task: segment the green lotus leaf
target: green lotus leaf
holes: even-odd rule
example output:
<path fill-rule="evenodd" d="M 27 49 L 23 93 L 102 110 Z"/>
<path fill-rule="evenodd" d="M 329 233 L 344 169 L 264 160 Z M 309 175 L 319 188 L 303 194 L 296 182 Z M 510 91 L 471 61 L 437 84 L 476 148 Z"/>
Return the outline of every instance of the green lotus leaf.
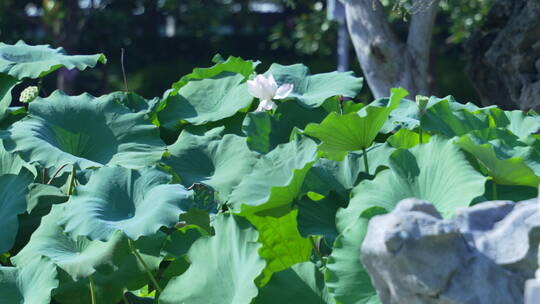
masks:
<path fill-rule="evenodd" d="M 181 179 L 184 186 L 189 187 L 194 184 L 201 183 L 212 187 L 217 193 L 220 201 L 225 202 L 228 198 L 233 188 L 239 184 L 244 175 L 248 174 L 257 160 L 258 154 L 249 150 L 245 138 L 233 134 L 221 135 L 223 128 L 216 128 L 200 135 L 184 130 L 174 144 L 168 147 L 168 155 L 162 160 L 166 165 L 170 166 Z"/>
<path fill-rule="evenodd" d="M 29 78 L 39 78 L 53 72 L 61 67 L 83 70 L 89 67 L 93 68 L 98 62 L 106 63 L 106 59 L 103 54 L 89 55 L 76 55 L 74 56 L 66 55 L 64 50 L 61 48 L 52 49 L 49 45 L 38 45 L 32 46 L 27 44 L 22 41 L 18 41 L 15 45 L 11 45 L 0 43 L 0 73 L 5 73 L 18 79 Z"/>
<path fill-rule="evenodd" d="M 248 146 L 253 150 L 262 153 L 266 153 L 274 149 L 277 145 L 291 141 L 291 134 L 295 128 L 303 129 L 309 123 L 317 123 L 323 120 L 328 113 L 322 108 L 308 109 L 295 102 L 281 102 L 273 115 L 267 112 L 252 112 L 247 114 L 242 127 L 242 131 L 247 137 Z"/>
<path fill-rule="evenodd" d="M 19 225 L 16 239 L 12 252 L 18 252 L 27 244 L 30 239 L 32 234 L 37 230 L 41 223 L 42 218 L 50 213 L 52 205 L 66 202 L 69 197 L 57 187 L 45 184 L 32 183 L 28 187 L 28 192 L 26 196 L 27 206 L 26 212 L 19 216 Z"/>
<path fill-rule="evenodd" d="M 518 185 L 536 187 L 540 184 L 540 153 L 535 145 L 530 146 L 523 142 L 518 140 L 516 136 L 507 130 L 489 128 L 481 131 L 474 131 L 457 139 L 456 144 L 463 149 L 475 156 L 478 161 L 487 169 L 489 175 L 497 184 L 508 185 Z"/>
<path fill-rule="evenodd" d="M 382 133 L 389 133 L 398 129 L 403 129 L 414 130 L 420 126 L 420 121 L 418 104 L 414 101 L 403 98 L 399 106 L 391 112 L 387 120 L 381 130 Z M 442 98 L 438 98 L 433 96 L 429 98 L 426 110 L 441 102 L 446 102 L 451 112 L 458 112 L 464 110 L 468 112 L 477 114 L 486 112 L 495 107 L 495 106 L 480 108 L 471 103 L 464 104 L 457 102 L 453 96 L 449 96 Z M 389 98 L 380 98 L 372 103 L 372 105 L 385 106 L 388 104 Z M 437 115 L 445 113 L 446 107 L 442 110 L 432 111 L 433 119 L 436 122 Z"/>
<path fill-rule="evenodd" d="M 45 258 L 38 258 L 21 268 L 0 266 L 0 304 L 12 304 L 16 303 L 25 304 L 49 304 L 51 301 L 51 293 L 58 285 L 58 281 L 56 278 L 56 270 L 54 265 Z"/>
<path fill-rule="evenodd" d="M 127 292 L 125 294 L 125 298 L 129 304 L 154 304 L 156 303 L 155 298 L 156 290 L 149 291 L 148 285 L 147 285 L 142 288 L 138 290 Z"/>
<path fill-rule="evenodd" d="M 273 273 L 284 270 L 295 264 L 308 261 L 310 257 L 313 248 L 309 239 L 303 237 L 299 234 L 297 226 L 297 220 L 298 210 L 292 210 L 285 215 L 280 217 L 264 216 L 264 217 L 253 215 L 247 217 L 259 232 L 259 237 L 258 241 L 264 245 L 259 249 L 259 255 L 267 261 L 267 266 L 263 272 L 263 276 L 259 281 L 259 285 L 265 285 L 270 279 Z"/>
<path fill-rule="evenodd" d="M 430 132 L 443 135 L 447 137 L 461 136 L 475 130 L 480 130 L 489 127 L 490 122 L 489 115 L 482 109 L 475 107 L 464 105 L 454 102 L 450 99 L 443 99 L 428 107 L 421 121 L 423 129 Z"/>
<path fill-rule="evenodd" d="M 347 153 L 343 161 L 338 161 L 322 158 L 316 161 L 306 176 L 303 187 L 303 193 L 314 192 L 325 196 L 331 191 L 336 192 L 344 201 L 348 201 L 350 190 L 358 183 L 361 178 L 367 177 L 363 154 L 363 152 L 354 151 Z M 388 162 L 390 155 L 395 149 L 387 144 L 380 144 L 376 143 L 366 150 L 369 162 L 368 165 L 373 173 L 384 167 L 388 167 Z"/>
<path fill-rule="evenodd" d="M 361 246 L 367 231 L 368 219 L 360 217 L 353 222 L 340 234 L 336 240 L 331 254 L 327 260 L 324 278 L 329 294 L 334 297 L 337 303 L 366 304 L 381 304 L 375 289 L 372 285 L 370 277 L 360 261 Z"/>
<path fill-rule="evenodd" d="M 29 191 L 26 197 L 27 203 L 27 212 L 31 213 L 37 208 L 44 208 L 50 210 L 50 207 L 54 204 L 62 203 L 68 200 L 68 196 L 59 188 L 52 185 L 46 184 L 33 183 L 28 186 Z"/>
<path fill-rule="evenodd" d="M 95 289 L 96 303 L 117 303 L 122 300 L 122 296 L 125 290 L 137 290 L 148 284 L 148 276 L 143 265 L 139 262 L 137 258 L 131 251 L 126 238 L 116 249 L 114 255 L 110 259 L 110 264 L 105 264 L 98 267 L 92 275 L 94 281 Z M 62 304 L 91 304 L 90 292 L 88 279 L 82 279 L 75 281 L 71 276 L 61 269 L 58 270 L 59 286 L 53 293 L 53 298 L 58 302 Z M 142 250 L 139 254 L 151 273 L 156 273 L 163 257 L 145 254 Z M 135 247 L 139 247 L 139 242 L 148 240 L 139 240 L 135 242 Z"/>
<path fill-rule="evenodd" d="M 455 209 L 469 206 L 473 199 L 483 194 L 486 178 L 478 172 L 470 165 L 461 151 L 450 141 L 435 136 L 431 138 L 429 143 L 416 146 L 410 150 L 398 149 L 390 156 L 390 170 L 385 170 L 376 175 L 375 180 L 366 180 L 362 182 L 353 189 L 352 197 L 347 208 L 339 211 L 337 217 L 338 231 L 342 232 L 350 224 L 364 211 L 372 207 L 379 207 L 391 211 L 400 200 L 412 197 L 425 200 L 431 202 L 445 218 L 454 214 Z"/>
<path fill-rule="evenodd" d="M 507 200 L 511 201 L 518 202 L 531 199 L 538 197 L 539 191 L 538 187 L 508 185 L 496 184 L 496 193 L 493 192 L 494 187 L 493 180 L 488 180 L 486 183 L 485 192 L 483 196 L 477 198 L 474 203 L 481 203 L 490 200 Z"/>
<path fill-rule="evenodd" d="M 310 262 L 305 262 L 294 265 L 290 268 L 286 269 L 275 274 L 267 285 L 260 289 L 259 294 L 253 304 L 295 303 L 296 304 L 333 304 L 336 302 L 329 296 L 324 284 L 323 274 L 316 268 L 316 265 Z"/>
<path fill-rule="evenodd" d="M 53 205 L 49 214 L 42 218 L 41 224 L 37 230 L 33 233 L 28 244 L 11 260 L 15 265 L 22 267 L 40 256 L 44 256 L 50 259 L 56 265 L 65 271 L 75 280 L 88 277 L 94 273 L 99 266 L 112 263 L 113 256 L 118 250 L 118 248 L 125 239 L 122 233 L 118 232 L 107 242 L 97 241 L 99 240 L 91 241 L 86 238 L 81 236 L 74 239 L 63 232 L 63 228 L 59 224 L 63 217 L 63 210 L 66 204 Z"/>
<path fill-rule="evenodd" d="M 251 74 L 255 72 L 255 68 L 260 62 L 257 61 L 245 60 L 239 57 L 230 56 L 226 61 L 220 62 L 211 67 L 207 68 L 196 68 L 189 74 L 184 76 L 177 82 L 173 84 L 173 91 L 177 91 L 185 85 L 190 81 L 199 79 L 212 78 L 224 72 L 232 72 L 237 73 L 243 75 L 247 79 Z"/>
<path fill-rule="evenodd" d="M 20 81 L 14 77 L 6 74 L 0 73 L 0 117 L 2 117 L 6 114 L 4 113 L 11 103 L 12 99 L 11 92 L 16 85 L 20 83 Z"/>
<path fill-rule="evenodd" d="M 304 197 L 298 200 L 296 203 L 298 207 L 298 230 L 303 237 L 322 235 L 325 242 L 331 247 L 339 233 L 336 226 L 336 214 L 339 209 L 347 206 L 347 200 L 343 200 L 332 192 L 320 200 L 313 201 L 308 197 Z"/>
<path fill-rule="evenodd" d="M 149 118 L 156 111 L 159 104 L 159 98 L 147 99 L 135 93 L 131 92 L 114 92 L 109 94 L 109 95 L 115 102 L 128 108 L 133 112 L 142 112 L 146 113 Z"/>
<path fill-rule="evenodd" d="M 193 192 L 186 190 L 183 186 L 176 184 L 168 184 L 171 180 L 170 175 L 154 168 L 148 168 L 137 170 L 116 166 L 100 168 L 93 174 L 86 185 L 78 187 L 76 193 L 70 197 L 64 212 L 64 218 L 60 221 L 65 227 L 65 231 L 75 236 L 86 236 L 93 240 L 108 240 L 112 238 L 116 230 L 120 230 L 131 239 L 136 240 L 143 235 L 153 235 L 162 227 L 172 227 L 178 222 L 179 216 L 190 208 L 193 202 Z"/>
<path fill-rule="evenodd" d="M 0 130 L 9 128 L 12 124 L 20 120 L 26 116 L 27 112 L 25 108 L 23 107 L 8 107 L 8 108 L 4 110 L 0 110 Z"/>
<path fill-rule="evenodd" d="M 36 169 L 21 159 L 18 155 L 8 152 L 4 147 L 0 141 L 0 175 L 5 174 L 18 174 L 22 168 L 25 168 L 32 172 L 32 173 L 37 174 Z"/>
<path fill-rule="evenodd" d="M 253 98 L 248 91 L 244 76 L 240 74 L 229 72 L 224 72 L 210 78 L 198 79 L 191 80 L 181 88 L 177 93 L 171 92 L 164 99 L 161 111 L 157 114 L 161 126 L 169 130 L 176 130 L 179 125 L 184 122 L 196 125 L 200 125 L 221 120 L 232 116 L 242 109 L 248 108 L 251 104 Z"/>
<path fill-rule="evenodd" d="M 344 100 L 342 96 L 335 96 L 330 98 L 329 98 L 322 104 L 322 108 L 323 108 L 328 112 L 334 112 L 344 114 L 352 113 L 353 112 L 357 112 L 366 105 L 363 103 L 358 103 L 353 100 Z"/>
<path fill-rule="evenodd" d="M 4 145 L 8 151 L 18 153 L 27 161 L 35 162 L 52 172 L 65 164 L 72 164 L 78 169 L 83 169 L 115 164 L 133 168 L 151 165 L 160 160 L 165 149 L 164 145 L 160 138 L 158 129 L 145 119 L 146 113 L 142 112 L 133 113 L 130 109 L 118 103 L 117 98 L 127 95 L 112 94 L 96 97 L 86 94 L 75 96 L 68 96 L 56 90 L 49 98 L 38 98 L 30 104 L 28 116 L 12 125 L 4 134 Z"/>
<path fill-rule="evenodd" d="M 181 275 L 186 272 L 190 265 L 191 264 L 187 261 L 187 257 L 185 254 L 184 256 L 177 258 L 170 262 L 163 272 L 160 273 L 160 280 L 159 282 L 160 286 L 167 286 L 168 282 L 172 279 Z"/>
<path fill-rule="evenodd" d="M 414 130 L 420 125 L 419 110 L 418 105 L 415 101 L 403 98 L 397 107 L 389 114 L 388 119 L 384 123 L 381 129 L 381 133 L 390 133 L 397 130 L 402 129 Z M 370 105 L 383 107 L 387 106 L 389 102 L 389 98 L 383 98 L 375 100 Z"/>
<path fill-rule="evenodd" d="M 288 65 L 282 65 L 273 63 L 270 67 L 267 73 L 272 73 L 277 83 L 280 84 L 290 83 L 294 85 L 293 91 L 289 96 L 297 99 L 303 105 L 310 108 L 320 107 L 326 99 L 336 95 L 340 95 L 350 97 L 355 97 L 360 91 L 362 87 L 363 79 L 354 77 L 352 72 L 334 72 L 311 75 L 310 71 L 306 66 L 301 64 Z"/>
<path fill-rule="evenodd" d="M 141 297 L 134 295 L 130 292 L 126 293 L 126 298 L 129 304 L 154 304 L 155 302 L 154 298 L 152 297 Z"/>
<path fill-rule="evenodd" d="M 522 111 L 517 110 L 513 111 L 504 111 L 498 108 L 494 108 L 490 110 L 490 114 L 493 120 L 493 127 L 504 128 L 508 130 L 514 134 L 519 137 L 525 137 L 534 133 L 538 132 L 540 129 L 540 119 Z"/>
<path fill-rule="evenodd" d="M 34 177 L 32 173 L 25 168 L 20 168 L 20 172 L 14 173 L 0 174 L 0 217 L 3 221 L 0 221 L 0 229 L 2 229 L 2 233 L 0 237 L 0 252 L 8 252 L 12 247 L 16 238 L 19 224 L 18 215 L 22 214 L 26 211 L 27 207 L 25 196 L 28 191 L 27 186 L 33 181 Z M 6 170 L 10 172 L 12 168 L 1 167 L 0 171 Z M 4 161 L 7 157 L 0 157 Z M 5 154 L 5 150 L 3 154 L 0 150 L 0 155 Z"/>
<path fill-rule="evenodd" d="M 288 212 L 290 208 L 290 204 L 299 194 L 305 177 L 310 168 L 317 158 L 315 141 L 305 138 L 296 138 L 292 141 L 286 144 L 282 144 L 267 154 L 261 157 L 254 167 L 252 172 L 244 176 L 241 182 L 233 191 L 229 199 L 229 203 L 236 212 L 240 212 L 244 214 L 265 213 L 275 213 L 271 215 L 281 215 Z"/>
<path fill-rule="evenodd" d="M 208 234 L 205 230 L 201 229 L 196 226 L 190 225 L 174 231 L 174 232 L 167 237 L 164 243 L 163 251 L 168 255 L 175 258 L 180 258 L 186 254 L 193 243 L 199 238 Z"/>
<path fill-rule="evenodd" d="M 185 273 L 178 277 L 171 279 L 161 294 L 159 299 L 162 304 L 176 303 L 205 304 L 209 303 L 236 304 L 249 304 L 257 295 L 258 291 L 254 281 L 261 273 L 266 265 L 265 261 L 257 254 L 262 244 L 256 243 L 259 236 L 258 232 L 242 219 L 229 214 L 221 214 L 216 217 L 214 224 L 216 235 L 211 237 L 203 237 L 196 241 L 189 250 L 188 255 L 191 265 Z"/>
<path fill-rule="evenodd" d="M 422 136 L 420 136 L 420 133 L 412 131 L 408 129 L 403 128 L 398 130 L 398 131 L 387 139 L 388 143 L 395 148 L 408 149 L 413 147 L 419 144 L 428 142 L 431 136 L 428 132 L 422 132 Z"/>
<path fill-rule="evenodd" d="M 319 139 L 323 142 L 319 147 L 321 151 L 325 152 L 327 157 L 336 160 L 342 160 L 347 152 L 365 149 L 371 146 L 376 137 L 391 111 L 399 105 L 401 99 L 407 95 L 407 91 L 400 89 L 392 89 L 392 95 L 387 106 L 383 107 L 369 105 L 363 108 L 357 113 L 351 113 L 343 115 L 334 112 L 329 114 L 320 124 L 310 124 L 305 128 L 305 133 Z"/>

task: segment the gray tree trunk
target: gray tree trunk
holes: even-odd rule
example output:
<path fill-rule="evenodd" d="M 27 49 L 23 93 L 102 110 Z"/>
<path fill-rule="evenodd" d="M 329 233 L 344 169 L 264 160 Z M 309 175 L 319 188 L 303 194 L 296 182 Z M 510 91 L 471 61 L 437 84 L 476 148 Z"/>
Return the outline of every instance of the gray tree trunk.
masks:
<path fill-rule="evenodd" d="M 429 95 L 430 91 L 429 62 L 432 31 L 438 9 L 439 0 L 416 0 L 416 4 L 424 7 L 410 16 L 409 30 L 406 41 L 401 41 L 392 30 L 388 22 L 387 17 L 379 0 L 344 0 L 349 33 L 366 80 L 372 92 L 376 98 L 388 96 L 392 87 L 401 87 L 407 89 L 412 97 L 418 94 Z"/>
<path fill-rule="evenodd" d="M 540 0 L 496 0 L 483 25 L 470 38 L 465 47 L 468 58 L 467 72 L 480 96 L 484 105 L 496 104 L 505 109 L 535 109 L 540 110 Z"/>

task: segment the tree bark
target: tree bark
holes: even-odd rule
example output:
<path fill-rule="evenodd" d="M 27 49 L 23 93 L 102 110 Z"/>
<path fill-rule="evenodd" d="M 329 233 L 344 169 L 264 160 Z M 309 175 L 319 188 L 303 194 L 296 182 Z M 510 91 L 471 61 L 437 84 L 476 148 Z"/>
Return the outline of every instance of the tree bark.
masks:
<path fill-rule="evenodd" d="M 77 48 L 79 41 L 80 29 L 82 26 L 82 21 L 80 15 L 78 1 L 67 1 L 65 8 L 65 16 L 60 28 L 61 32 L 57 32 L 53 34 L 55 38 L 57 45 L 61 45 L 69 54 L 74 54 L 77 52 Z M 75 94 L 76 90 L 75 83 L 76 85 L 76 79 L 79 72 L 77 69 L 69 70 L 62 68 L 58 70 L 57 79 L 57 85 L 58 89 L 70 95 Z"/>
<path fill-rule="evenodd" d="M 480 96 L 483 105 L 490 105 L 495 104 L 505 109 L 535 109 L 540 110 L 540 0 L 496 0 L 486 19 L 485 23 L 473 34 L 465 46 L 468 62 L 466 70 Z"/>
<path fill-rule="evenodd" d="M 379 0 L 344 0 L 347 22 L 351 39 L 353 44 L 365 78 L 373 94 L 376 98 L 388 96 L 392 87 L 401 87 L 407 89 L 412 97 L 418 94 L 425 95 L 430 94 L 429 70 L 431 38 L 439 1 L 417 0 L 417 5 L 425 3 L 426 7 L 415 13 L 411 17 L 407 41 L 401 41 L 392 30 L 382 6 Z"/>

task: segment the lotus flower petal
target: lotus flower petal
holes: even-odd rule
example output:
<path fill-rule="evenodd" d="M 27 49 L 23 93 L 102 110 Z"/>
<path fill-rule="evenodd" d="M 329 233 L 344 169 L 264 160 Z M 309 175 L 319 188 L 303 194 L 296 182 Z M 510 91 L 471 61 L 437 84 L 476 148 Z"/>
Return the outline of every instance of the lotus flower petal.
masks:
<path fill-rule="evenodd" d="M 293 84 L 283 84 L 276 90 L 275 94 L 274 99 L 283 99 L 287 97 L 293 90 L 294 86 Z"/>

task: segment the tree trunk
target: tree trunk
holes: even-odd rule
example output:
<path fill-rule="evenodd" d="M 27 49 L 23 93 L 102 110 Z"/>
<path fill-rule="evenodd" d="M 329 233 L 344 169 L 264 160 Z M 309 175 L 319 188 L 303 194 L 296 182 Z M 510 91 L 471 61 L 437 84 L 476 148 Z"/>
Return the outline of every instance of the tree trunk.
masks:
<path fill-rule="evenodd" d="M 468 56 L 467 72 L 480 96 L 483 105 L 490 105 L 495 104 L 505 109 L 520 109 L 525 110 L 533 108 L 540 110 L 540 0 L 496 0 L 483 25 L 474 33 L 466 44 L 465 49 Z"/>
<path fill-rule="evenodd" d="M 418 94 L 429 95 L 430 91 L 429 70 L 430 49 L 433 27 L 438 8 L 438 0 L 433 1 L 427 0 L 417 0 L 416 3 L 421 5 L 425 4 L 425 7 L 411 16 L 407 41 L 400 41 L 391 28 L 383 8 L 379 0 L 344 0 L 349 33 L 365 78 L 373 94 L 376 98 L 388 96 L 392 87 L 401 87 L 407 89 L 412 97 Z"/>
<path fill-rule="evenodd" d="M 79 11 L 78 1 L 66 1 L 65 12 L 65 16 L 60 28 L 61 32 L 54 33 L 56 43 L 61 46 L 70 54 L 75 54 L 77 51 L 77 47 L 79 42 L 80 28 L 81 21 Z M 63 68 L 58 71 L 57 78 L 57 88 L 69 95 L 72 95 L 76 93 L 76 79 L 79 72 L 77 69 L 69 70 Z"/>

